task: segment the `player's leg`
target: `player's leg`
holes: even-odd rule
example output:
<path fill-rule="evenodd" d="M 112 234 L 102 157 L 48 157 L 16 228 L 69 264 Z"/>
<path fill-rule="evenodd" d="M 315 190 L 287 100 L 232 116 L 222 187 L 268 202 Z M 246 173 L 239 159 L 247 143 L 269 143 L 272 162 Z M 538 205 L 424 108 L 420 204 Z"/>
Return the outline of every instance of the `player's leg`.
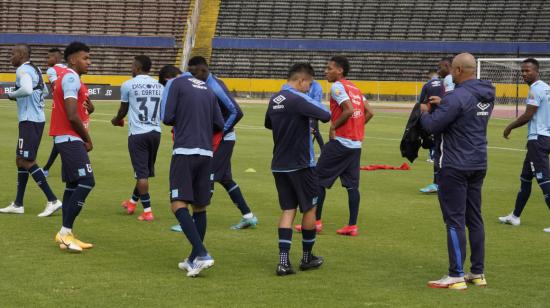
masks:
<path fill-rule="evenodd" d="M 132 215 L 135 211 L 138 203 L 140 199 L 140 192 L 138 188 L 138 184 L 139 178 L 137 173 L 143 165 L 138 163 L 139 161 L 141 149 L 137 142 L 141 142 L 140 137 L 142 135 L 130 135 L 128 138 L 128 148 L 131 161 L 134 172 L 134 175 L 136 179 L 136 183 L 130 198 L 122 201 L 121 206 L 126 210 L 129 215 Z"/>
<path fill-rule="evenodd" d="M 50 175 L 49 174 L 49 170 L 50 170 L 58 155 L 59 154 L 55 146 L 55 144 L 53 144 L 51 152 L 47 162 L 45 166 L 44 164 L 43 170 L 46 176 Z"/>
<path fill-rule="evenodd" d="M 302 221 L 302 258 L 300 262 L 300 270 L 307 270 L 320 267 L 324 261 L 322 257 L 316 256 L 312 252 L 316 239 L 316 204 L 318 199 L 317 195 L 318 193 L 317 176 L 312 168 L 306 168 L 289 174 L 293 183 L 298 199 L 300 210 L 303 214 Z"/>
<path fill-rule="evenodd" d="M 447 168 L 440 169 L 440 173 L 438 194 L 441 208 L 446 226 L 447 234 L 447 244 L 449 260 L 449 273 L 441 279 L 428 282 L 428 286 L 434 288 L 467 289 L 464 279 L 463 265 L 465 260 L 466 246 L 465 219 L 467 192 L 467 180 L 465 172 L 459 170 Z"/>
<path fill-rule="evenodd" d="M 273 173 L 274 178 L 278 195 L 279 204 L 282 211 L 278 226 L 278 236 L 279 258 L 279 262 L 276 269 L 276 275 L 283 276 L 296 273 L 292 267 L 289 257 L 292 241 L 293 230 L 292 229 L 292 224 L 296 215 L 296 209 L 298 206 L 298 200 L 293 186 L 288 173 Z"/>
<path fill-rule="evenodd" d="M 337 230 L 337 233 L 341 235 L 358 236 L 358 230 L 357 221 L 359 212 L 360 200 L 359 184 L 360 176 L 360 168 L 361 149 L 348 149 L 345 160 L 348 164 L 346 168 L 340 177 L 342 184 L 346 189 L 348 194 L 348 199 L 349 217 L 348 224 L 342 228 Z"/>
<path fill-rule="evenodd" d="M 78 252 L 84 249 L 93 248 L 92 244 L 86 243 L 79 240 L 75 237 L 72 231 L 75 220 L 79 215 L 84 205 L 89 194 L 95 185 L 95 182 L 91 165 L 88 154 L 83 143 L 79 141 L 69 141 L 55 145 L 59 151 L 62 162 L 62 173 L 63 181 L 67 182 L 64 197 L 66 203 L 63 206 L 63 215 L 62 226 L 59 232 L 56 236 L 56 241 L 60 244 L 60 248 Z"/>
<path fill-rule="evenodd" d="M 550 137 L 544 136 L 538 136 L 537 142 L 537 146 L 536 157 L 533 158 L 534 174 L 537 181 L 543 193 L 546 205 L 550 210 L 550 164 L 549 160 L 550 146 Z M 550 232 L 550 228 L 546 228 L 542 231 L 546 232 Z"/>
<path fill-rule="evenodd" d="M 472 172 L 468 180 L 467 200 L 466 209 L 466 224 L 468 231 L 469 240 L 471 255 L 470 259 L 471 263 L 471 271 L 465 275 L 465 279 L 467 282 L 471 282 L 478 286 L 486 286 L 487 284 L 484 275 L 485 241 L 484 225 L 481 213 L 482 199 L 482 187 L 486 172 L 485 170 Z"/>
<path fill-rule="evenodd" d="M 508 224 L 515 226 L 519 226 L 521 222 L 520 217 L 530 197 L 531 192 L 532 188 L 532 180 L 534 175 L 533 170 L 533 165 L 530 158 L 530 154 L 529 149 L 524 159 L 522 171 L 520 177 L 520 190 L 518 191 L 513 212 L 505 216 L 499 217 L 499 221 L 503 223 Z"/>
<path fill-rule="evenodd" d="M 144 210 L 143 214 L 138 217 L 138 220 L 147 221 L 152 221 L 154 218 L 151 205 L 151 198 L 149 192 L 149 185 L 148 178 L 155 176 L 155 165 L 161 134 L 157 132 L 151 132 L 144 135 L 145 140 L 144 141 L 145 147 L 142 152 L 142 157 L 137 158 L 141 161 L 140 164 L 139 171 L 136 171 L 137 182 L 136 186 L 138 190 Z"/>

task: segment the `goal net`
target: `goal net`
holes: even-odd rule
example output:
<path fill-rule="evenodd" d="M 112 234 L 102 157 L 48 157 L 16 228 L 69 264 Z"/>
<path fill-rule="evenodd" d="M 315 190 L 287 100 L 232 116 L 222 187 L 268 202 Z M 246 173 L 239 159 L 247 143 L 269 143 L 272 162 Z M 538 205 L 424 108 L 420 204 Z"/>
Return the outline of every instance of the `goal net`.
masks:
<path fill-rule="evenodd" d="M 523 80 L 520 67 L 522 62 L 525 58 L 479 58 L 477 65 L 477 79 L 491 80 L 496 87 L 497 93 L 496 104 L 509 104 L 518 105 L 523 103 L 527 95 L 528 87 Z M 540 78 L 546 82 L 550 82 L 550 58 L 535 58 L 539 61 L 540 67 Z"/>

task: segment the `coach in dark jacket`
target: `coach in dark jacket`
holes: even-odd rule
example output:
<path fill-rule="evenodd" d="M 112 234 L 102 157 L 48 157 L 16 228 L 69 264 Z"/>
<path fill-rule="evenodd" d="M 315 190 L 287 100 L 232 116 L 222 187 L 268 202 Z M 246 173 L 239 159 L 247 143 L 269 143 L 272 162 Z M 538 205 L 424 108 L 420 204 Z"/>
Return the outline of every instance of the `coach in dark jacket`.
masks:
<path fill-rule="evenodd" d="M 466 289 L 466 282 L 472 282 L 480 286 L 486 285 L 484 274 L 484 227 L 481 212 L 481 191 L 487 167 L 487 126 L 494 104 L 495 90 L 490 81 L 476 80 L 476 60 L 471 54 L 463 53 L 455 57 L 452 64 L 452 74 L 456 86 L 455 90 L 444 97 L 440 105 L 433 113 L 428 113 L 430 106 L 422 106 L 423 113 L 421 119 L 422 126 L 430 133 L 441 135 L 440 158 L 438 162 L 440 166 L 438 195 L 447 231 L 448 252 L 450 265 L 448 275 L 439 280 L 429 282 L 429 286 L 437 288 Z M 468 227 L 471 252 L 471 271 L 465 275 L 463 268 L 466 255 L 466 236 L 465 227 Z"/>

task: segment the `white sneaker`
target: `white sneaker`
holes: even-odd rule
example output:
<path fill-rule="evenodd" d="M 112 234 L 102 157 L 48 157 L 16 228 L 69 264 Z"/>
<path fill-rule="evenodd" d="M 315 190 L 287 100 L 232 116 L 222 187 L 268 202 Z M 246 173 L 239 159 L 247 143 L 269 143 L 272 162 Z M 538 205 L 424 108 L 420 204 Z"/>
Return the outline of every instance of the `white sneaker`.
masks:
<path fill-rule="evenodd" d="M 209 255 L 207 255 L 203 257 L 196 257 L 193 262 L 192 261 L 191 267 L 188 271 L 187 276 L 190 277 L 196 277 L 203 270 L 209 268 L 214 265 L 214 259 Z"/>
<path fill-rule="evenodd" d="M 46 217 L 51 215 L 55 212 L 62 207 L 62 202 L 58 200 L 50 202 L 47 202 L 45 209 L 44 210 L 44 211 L 39 214 L 38 213 L 38 217 Z"/>
<path fill-rule="evenodd" d="M 22 206 L 17 206 L 12 202 L 9 206 L 0 209 L 0 213 L 5 213 L 20 214 L 24 214 L 24 207 Z"/>
<path fill-rule="evenodd" d="M 456 277 L 444 276 L 444 277 L 438 280 L 428 282 L 428 286 L 431 288 L 444 288 L 456 290 L 463 290 L 467 289 L 467 286 L 464 277 Z"/>
<path fill-rule="evenodd" d="M 178 263 L 178 268 L 182 270 L 184 270 L 188 272 L 192 269 L 192 266 L 191 261 L 190 263 L 187 257 L 183 262 Z"/>
<path fill-rule="evenodd" d="M 550 233 L 550 227 L 548 228 L 543 229 L 544 232 Z"/>
<path fill-rule="evenodd" d="M 498 218 L 501 223 L 508 224 L 515 226 L 519 226 L 520 224 L 520 218 L 515 216 L 513 213 L 510 213 L 509 215 L 501 217 Z"/>

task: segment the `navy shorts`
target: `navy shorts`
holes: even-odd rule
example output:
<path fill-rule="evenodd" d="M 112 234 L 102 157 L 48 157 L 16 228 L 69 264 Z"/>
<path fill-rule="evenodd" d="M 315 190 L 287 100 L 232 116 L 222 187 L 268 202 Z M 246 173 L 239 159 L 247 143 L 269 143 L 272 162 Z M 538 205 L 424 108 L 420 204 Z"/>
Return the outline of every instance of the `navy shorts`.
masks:
<path fill-rule="evenodd" d="M 33 161 L 36 160 L 37 153 L 39 148 L 45 124 L 44 122 L 39 122 L 23 121 L 19 123 L 19 134 L 17 146 L 16 151 L 17 156 L 29 161 Z"/>
<path fill-rule="evenodd" d="M 314 168 L 305 168 L 291 172 L 273 172 L 274 177 L 279 199 L 280 208 L 283 210 L 292 210 L 298 207 L 302 213 L 306 212 L 317 205 L 319 187 L 318 189 L 317 176 L 313 169 Z"/>
<path fill-rule="evenodd" d="M 359 188 L 361 149 L 355 149 L 347 148 L 338 141 L 333 139 L 324 145 L 315 170 L 319 178 L 319 183 L 322 187 L 329 188 L 334 184 L 335 180 L 339 177 L 343 186 L 347 188 Z"/>
<path fill-rule="evenodd" d="M 128 139 L 128 147 L 132 164 L 136 179 L 146 179 L 155 175 L 154 168 L 161 137 L 161 133 L 154 131 L 143 134 L 130 135 Z"/>
<path fill-rule="evenodd" d="M 213 155 L 212 168 L 212 172 L 214 175 L 214 181 L 217 182 L 229 181 L 232 180 L 231 165 L 231 159 L 233 151 L 235 145 L 235 141 L 229 140 L 222 140 L 217 150 Z"/>
<path fill-rule="evenodd" d="M 550 145 L 550 137 L 539 135 L 537 140 L 529 140 L 527 143 L 527 151 L 521 175 L 522 180 L 529 181 L 534 177 L 540 182 L 541 181 L 550 180 L 550 167 L 549 163 Z"/>
<path fill-rule="evenodd" d="M 170 195 L 171 201 L 180 201 L 199 206 L 204 206 L 209 205 L 211 196 L 211 164 L 212 158 L 207 156 L 195 155 L 173 155 L 170 167 Z"/>
<path fill-rule="evenodd" d="M 92 168 L 89 157 L 83 142 L 79 141 L 66 141 L 68 142 L 56 143 L 55 146 L 56 150 L 58 151 L 61 157 L 62 165 L 62 181 L 68 183 L 73 183 L 85 178 L 94 178 Z"/>

